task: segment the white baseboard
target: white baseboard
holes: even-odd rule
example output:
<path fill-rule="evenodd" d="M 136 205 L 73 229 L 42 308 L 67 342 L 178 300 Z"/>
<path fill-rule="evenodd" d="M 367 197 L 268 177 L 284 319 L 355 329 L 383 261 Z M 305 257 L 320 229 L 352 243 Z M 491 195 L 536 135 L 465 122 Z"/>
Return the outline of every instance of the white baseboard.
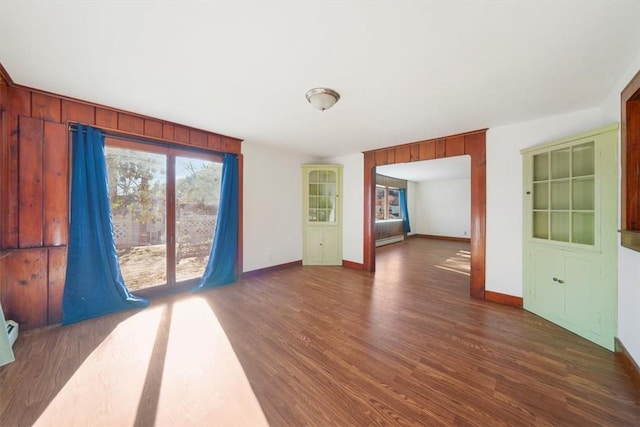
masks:
<path fill-rule="evenodd" d="M 376 247 L 385 245 L 393 243 L 400 242 L 404 240 L 404 235 L 397 235 L 399 236 L 394 236 L 377 240 L 376 241 Z"/>

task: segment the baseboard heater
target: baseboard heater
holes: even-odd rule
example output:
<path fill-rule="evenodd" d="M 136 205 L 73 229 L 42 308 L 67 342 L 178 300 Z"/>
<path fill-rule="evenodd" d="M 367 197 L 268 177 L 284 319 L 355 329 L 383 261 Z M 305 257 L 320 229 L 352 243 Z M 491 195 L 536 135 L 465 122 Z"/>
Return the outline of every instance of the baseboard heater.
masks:
<path fill-rule="evenodd" d="M 8 320 L 7 322 L 6 320 L 6 329 L 9 340 L 10 345 L 12 348 L 14 344 L 17 339 L 19 330 L 19 326 L 16 322 L 12 320 Z"/>
<path fill-rule="evenodd" d="M 400 242 L 404 240 L 404 235 L 396 235 L 398 236 L 394 236 L 376 240 L 376 247 L 385 245 L 393 243 Z"/>

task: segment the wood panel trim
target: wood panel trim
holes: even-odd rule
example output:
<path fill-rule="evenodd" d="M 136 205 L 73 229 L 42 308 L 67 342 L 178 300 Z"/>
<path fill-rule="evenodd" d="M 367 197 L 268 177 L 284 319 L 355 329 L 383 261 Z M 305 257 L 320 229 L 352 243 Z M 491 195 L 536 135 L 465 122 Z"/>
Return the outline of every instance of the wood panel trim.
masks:
<path fill-rule="evenodd" d="M 346 260 L 342 260 L 342 267 L 360 271 L 364 271 L 364 264 Z"/>
<path fill-rule="evenodd" d="M 521 308 L 523 307 L 523 298 L 506 294 L 490 291 L 485 290 L 484 294 L 485 300 L 500 304 L 505 305 Z"/>
<path fill-rule="evenodd" d="M 640 169 L 640 71 L 638 71 L 621 93 L 621 152 L 620 156 L 621 162 L 621 208 L 620 212 L 621 218 L 622 238 L 621 245 L 635 251 L 640 251 L 640 238 L 636 235 L 640 230 L 640 182 L 637 176 Z M 628 116 L 630 112 L 632 119 Z"/>
<path fill-rule="evenodd" d="M 9 86 L 14 86 L 15 84 L 14 82 L 7 71 L 4 66 L 0 63 L 0 79 L 1 79 Z"/>
<path fill-rule="evenodd" d="M 409 161 L 430 160 L 441 154 L 445 157 L 453 157 L 454 153 L 460 153 L 460 137 L 464 138 L 464 154 L 471 156 L 471 235 L 470 239 L 471 249 L 471 280 L 470 292 L 471 296 L 480 299 L 484 299 L 485 288 L 486 228 L 486 128 L 455 135 L 410 143 L 363 152 L 364 156 L 364 198 L 363 215 L 364 228 L 363 239 L 363 264 L 366 271 L 375 272 L 375 239 L 373 203 L 374 198 L 376 166 L 395 163 L 395 158 L 390 160 L 388 153 L 394 153 L 397 148 L 409 145 L 419 144 L 419 148 L 411 150 L 416 156 Z M 440 149 L 436 150 L 437 141 L 445 141 L 440 143 Z M 452 146 L 447 149 L 448 141 Z"/>
<path fill-rule="evenodd" d="M 471 239 L 469 238 L 460 237 L 446 236 L 437 235 L 423 234 L 413 234 L 406 237 L 412 237 L 430 239 L 448 241 L 452 241 L 470 243 Z"/>
<path fill-rule="evenodd" d="M 299 261 L 294 261 L 287 263 L 271 266 L 242 273 L 241 279 L 245 279 L 255 277 L 260 275 L 277 271 L 289 268 L 296 267 L 302 267 L 302 260 L 297 260 Z"/>
<path fill-rule="evenodd" d="M 633 379 L 639 391 L 640 391 L 640 367 L 636 361 L 633 358 L 621 341 L 618 337 L 614 337 L 614 342 L 616 358 L 622 363 L 625 369 Z"/>
<path fill-rule="evenodd" d="M 208 135 L 215 135 L 222 139 L 226 139 L 226 147 L 232 143 L 240 143 L 244 140 L 241 139 L 189 126 L 185 126 L 180 124 L 141 114 L 80 99 L 18 84 L 12 80 L 0 62 L 0 75 L 5 81 L 8 87 L 14 88 L 27 91 L 31 94 L 38 94 L 57 98 L 62 101 L 72 102 L 78 104 L 82 104 L 95 109 L 95 118 L 89 124 L 87 120 L 80 123 L 98 126 L 107 129 L 103 126 L 98 124 L 97 116 L 100 109 L 102 114 L 106 112 L 118 114 L 123 114 L 142 119 L 169 125 L 176 127 L 181 127 L 189 131 L 195 131 L 204 133 Z M 159 139 L 175 143 L 179 143 L 174 138 L 172 129 L 171 137 L 165 137 Z M 112 131 L 120 130 L 115 126 L 108 126 Z M 152 136 L 150 135 L 145 135 L 144 131 L 138 136 Z M 241 152 L 240 151 L 227 151 L 237 154 Z M 219 148 L 213 151 L 221 151 L 221 148 Z M 211 147 L 202 147 L 207 148 L 211 149 Z M 189 144 L 188 142 L 182 144 Z"/>

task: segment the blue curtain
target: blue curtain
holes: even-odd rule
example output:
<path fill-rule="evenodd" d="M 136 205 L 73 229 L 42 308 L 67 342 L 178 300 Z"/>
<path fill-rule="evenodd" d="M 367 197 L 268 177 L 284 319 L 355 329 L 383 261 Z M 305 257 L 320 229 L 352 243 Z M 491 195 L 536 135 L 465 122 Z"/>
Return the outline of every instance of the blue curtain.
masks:
<path fill-rule="evenodd" d="M 104 138 L 99 130 L 88 126 L 77 125 L 72 142 L 72 163 L 70 225 L 66 277 L 63 299 L 63 324 L 68 324 L 122 310 L 147 306 L 149 301 L 130 294 L 125 285 L 120 269 L 113 237 L 104 149 Z"/>
<path fill-rule="evenodd" d="M 235 282 L 236 255 L 238 246 L 239 183 L 238 172 L 238 159 L 236 155 L 225 153 L 224 157 L 218 213 L 212 246 L 207 266 L 199 284 L 195 287 L 194 291 L 221 286 Z"/>
<path fill-rule="evenodd" d="M 403 233 L 407 233 L 411 231 L 410 226 L 409 216 L 408 212 L 406 194 L 406 189 L 402 188 L 399 191 L 399 202 L 403 220 Z"/>

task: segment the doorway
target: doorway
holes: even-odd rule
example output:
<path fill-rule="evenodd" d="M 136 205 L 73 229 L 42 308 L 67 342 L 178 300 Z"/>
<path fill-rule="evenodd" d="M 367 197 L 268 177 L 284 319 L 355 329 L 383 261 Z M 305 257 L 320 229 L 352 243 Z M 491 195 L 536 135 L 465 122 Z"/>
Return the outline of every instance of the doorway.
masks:
<path fill-rule="evenodd" d="M 471 215 L 470 250 L 471 260 L 470 283 L 470 296 L 480 299 L 485 299 L 486 198 L 486 129 L 476 131 L 386 148 L 364 152 L 364 233 L 363 246 L 364 260 L 363 267 L 365 271 L 375 272 L 375 238 L 373 201 L 375 196 L 375 175 L 377 166 L 426 160 L 464 155 L 469 155 L 471 159 Z"/>

